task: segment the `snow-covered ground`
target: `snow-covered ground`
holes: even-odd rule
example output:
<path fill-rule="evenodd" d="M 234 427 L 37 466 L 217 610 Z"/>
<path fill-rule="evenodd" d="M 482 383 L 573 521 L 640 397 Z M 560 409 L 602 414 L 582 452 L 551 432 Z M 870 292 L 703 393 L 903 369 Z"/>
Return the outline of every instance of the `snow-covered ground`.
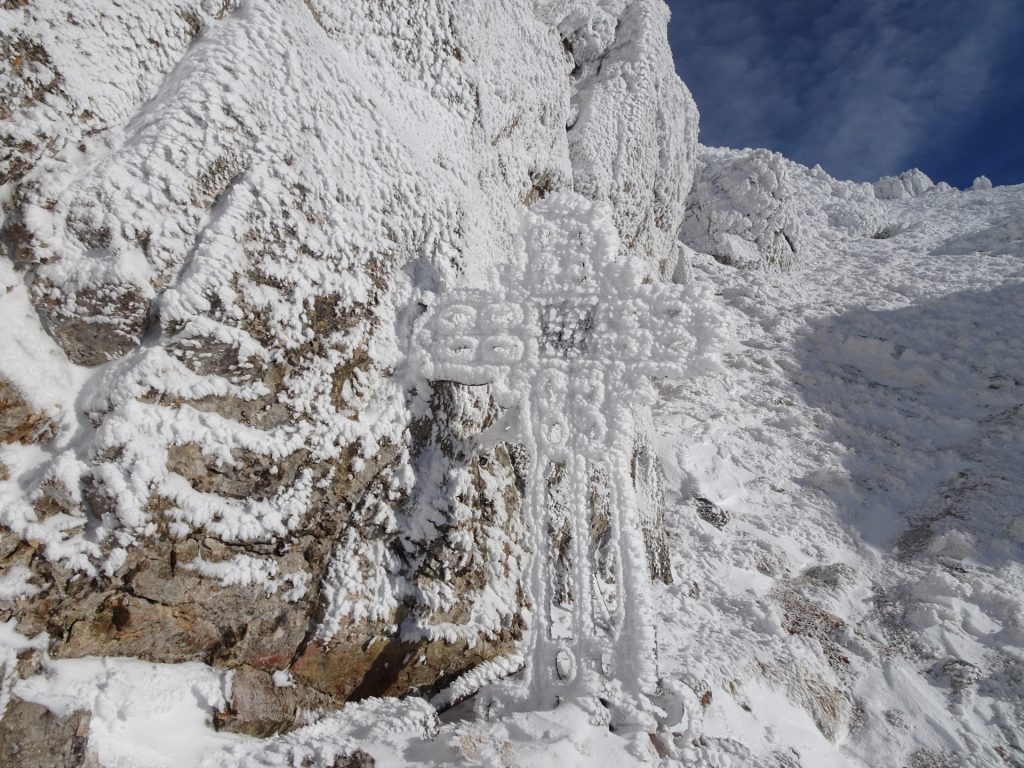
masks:
<path fill-rule="evenodd" d="M 720 373 L 666 391 L 657 417 L 671 493 L 675 582 L 660 598 L 662 663 L 706 694 L 703 746 L 692 750 L 713 765 L 1021 766 L 1024 731 L 1024 519 L 1020 484 L 1024 475 L 1024 250 L 1019 227 L 1024 218 L 1024 187 L 960 193 L 938 192 L 880 206 L 883 226 L 872 236 L 842 233 L 804 216 L 802 236 L 810 245 L 792 274 L 738 270 L 696 256 L 694 279 L 715 284 L 735 336 Z"/>

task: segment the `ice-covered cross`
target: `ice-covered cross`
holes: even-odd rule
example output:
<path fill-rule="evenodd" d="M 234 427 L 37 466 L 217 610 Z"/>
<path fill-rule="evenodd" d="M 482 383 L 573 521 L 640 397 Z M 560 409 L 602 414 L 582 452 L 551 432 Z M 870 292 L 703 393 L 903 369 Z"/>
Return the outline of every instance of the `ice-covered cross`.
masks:
<path fill-rule="evenodd" d="M 620 240 L 607 207 L 566 192 L 554 194 L 525 212 L 519 252 L 492 290 L 461 290 L 442 296 L 423 316 L 415 340 L 419 371 L 430 380 L 448 380 L 471 385 L 491 384 L 496 401 L 519 418 L 510 441 L 523 441 L 531 456 L 525 503 L 534 553 L 529 588 L 534 613 L 528 645 L 525 690 L 532 706 L 545 707 L 574 694 L 608 697 L 610 686 L 620 686 L 627 695 L 642 694 L 656 686 L 655 646 L 647 599 L 649 575 L 631 469 L 634 432 L 632 403 L 653 401 L 652 377 L 682 377 L 698 343 L 691 326 L 702 321 L 680 285 L 643 283 L 636 269 L 617 261 Z M 600 568 L 595 564 L 597 548 L 603 551 Z"/>

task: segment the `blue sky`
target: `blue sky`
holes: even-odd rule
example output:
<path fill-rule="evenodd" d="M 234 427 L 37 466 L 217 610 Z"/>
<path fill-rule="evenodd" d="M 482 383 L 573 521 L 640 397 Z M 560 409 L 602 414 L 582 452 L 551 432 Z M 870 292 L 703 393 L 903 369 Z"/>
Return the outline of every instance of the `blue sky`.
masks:
<path fill-rule="evenodd" d="M 669 36 L 680 75 L 693 92 L 701 113 L 701 142 L 712 145 L 769 147 L 807 165 L 819 163 L 836 177 L 869 181 L 916 165 L 934 178 L 964 187 L 977 175 L 986 174 L 997 184 L 1024 183 L 1024 0 L 668 0 L 672 13 Z"/>

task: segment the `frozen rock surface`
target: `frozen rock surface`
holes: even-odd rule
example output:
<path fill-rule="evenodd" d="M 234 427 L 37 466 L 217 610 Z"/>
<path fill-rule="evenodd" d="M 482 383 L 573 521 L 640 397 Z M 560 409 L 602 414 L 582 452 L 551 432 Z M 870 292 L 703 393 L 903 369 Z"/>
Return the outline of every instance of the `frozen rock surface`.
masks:
<path fill-rule="evenodd" d="M 697 109 L 674 69 L 666 37 L 667 7 L 657 0 L 428 2 L 207 0 L 100 4 L 72 0 L 62 3 L 7 3 L 0 12 L 0 203 L 3 207 L 0 386 L 0 561 L 4 570 L 0 619 L 15 622 L 20 637 L 46 638 L 47 658 L 130 657 L 158 663 L 202 663 L 238 671 L 238 687 L 223 702 L 218 725 L 259 735 L 302 724 L 307 714 L 373 696 L 437 693 L 478 665 L 515 658 L 537 601 L 525 577 L 532 547 L 522 498 L 529 474 L 526 449 L 514 434 L 489 440 L 506 417 L 490 383 L 428 379 L 407 364 L 411 333 L 426 298 L 480 285 L 517 253 L 525 211 L 561 190 L 600 207 L 615 254 L 638 281 L 670 273 L 696 150 Z M 667 578 L 659 465 L 641 428 L 629 435 L 641 465 L 628 482 L 645 500 L 645 536 L 656 577 Z M 292 682 L 279 707 L 269 692 L 276 673 Z M 606 493 L 610 479 L 595 477 L 595 493 Z M 19 676 L 5 666 L 4 691 Z"/>
<path fill-rule="evenodd" d="M 793 201 L 794 191 L 789 178 L 789 164 L 781 155 L 764 150 L 737 151 L 725 149 L 701 148 L 694 183 L 688 198 L 686 216 L 680 236 L 687 245 L 699 251 L 710 254 L 724 264 L 744 268 L 769 268 L 789 270 L 799 251 L 799 228 Z"/>
<path fill-rule="evenodd" d="M 810 169 L 769 150 L 700 147 L 698 151 L 694 182 L 687 200 L 685 217 L 679 239 L 692 250 L 710 255 L 723 264 L 743 269 L 761 269 L 788 271 L 810 253 L 818 253 L 830 239 L 874 235 L 887 236 L 890 213 L 871 184 L 836 180 L 819 167 Z"/>
<path fill-rule="evenodd" d="M 949 185 L 944 185 L 943 189 L 939 190 L 937 185 L 923 172 L 916 168 L 904 172 L 895 177 L 891 176 L 883 177 L 874 183 L 875 195 L 882 200 L 897 200 L 920 196 L 930 191 L 949 191 Z"/>
<path fill-rule="evenodd" d="M 672 67 L 661 0 L 141 0 L 132 3 L 68 0 L 0 6 L 0 759 L 5 766 L 330 768 L 427 764 L 507 766 L 1021 766 L 1024 524 L 1019 520 L 1024 367 L 1024 186 L 956 192 L 916 170 L 869 185 L 841 181 L 767 151 L 699 148 L 696 107 Z"/>

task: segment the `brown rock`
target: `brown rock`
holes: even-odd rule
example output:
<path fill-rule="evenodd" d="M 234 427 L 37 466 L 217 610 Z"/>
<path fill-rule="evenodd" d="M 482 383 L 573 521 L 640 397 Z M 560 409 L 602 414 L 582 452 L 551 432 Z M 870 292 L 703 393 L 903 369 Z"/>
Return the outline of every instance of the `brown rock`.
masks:
<path fill-rule="evenodd" d="M 42 706 L 21 700 L 13 695 L 0 721 L 0 763 L 6 768 L 98 768 L 98 763 L 87 751 L 90 714 L 83 711 L 75 712 L 67 717 L 58 717 Z"/>
<path fill-rule="evenodd" d="M 337 756 L 332 763 L 331 768 L 372 768 L 376 765 L 375 760 L 371 755 L 362 750 L 357 749 L 354 752 L 344 755 Z"/>
<path fill-rule="evenodd" d="M 48 441 L 57 433 L 58 427 L 49 415 L 31 406 L 13 384 L 0 375 L 0 442 L 9 443 L 19 442 L 26 443 L 39 443 Z"/>
<path fill-rule="evenodd" d="M 216 714 L 215 721 L 218 729 L 260 737 L 267 737 L 300 726 L 306 722 L 306 713 L 330 708 L 335 702 L 329 696 L 305 686 L 278 687 L 274 684 L 271 673 L 243 666 L 234 673 L 231 689 L 231 701 L 228 710 Z"/>
<path fill-rule="evenodd" d="M 515 647 L 520 631 L 516 630 L 510 630 L 491 640 L 479 640 L 471 647 L 464 641 L 449 643 L 441 640 L 409 642 L 394 636 L 349 633 L 346 637 L 333 640 L 329 645 L 310 643 L 291 668 L 293 677 L 312 687 L 316 687 L 342 700 L 355 701 L 371 697 L 418 695 L 430 695 L 443 689 L 463 673 L 482 663 L 512 651 Z"/>
<path fill-rule="evenodd" d="M 729 516 L 727 512 L 706 498 L 697 496 L 695 500 L 697 507 L 697 515 L 704 521 L 720 530 L 724 528 L 729 522 Z"/>
<path fill-rule="evenodd" d="M 149 310 L 149 301 L 143 298 L 138 287 L 125 283 L 114 283 L 94 288 L 83 289 L 73 294 L 47 287 L 44 280 L 33 286 L 37 305 L 46 313 L 52 334 L 73 363 L 85 366 L 95 366 L 121 357 L 138 346 L 146 327 Z"/>

